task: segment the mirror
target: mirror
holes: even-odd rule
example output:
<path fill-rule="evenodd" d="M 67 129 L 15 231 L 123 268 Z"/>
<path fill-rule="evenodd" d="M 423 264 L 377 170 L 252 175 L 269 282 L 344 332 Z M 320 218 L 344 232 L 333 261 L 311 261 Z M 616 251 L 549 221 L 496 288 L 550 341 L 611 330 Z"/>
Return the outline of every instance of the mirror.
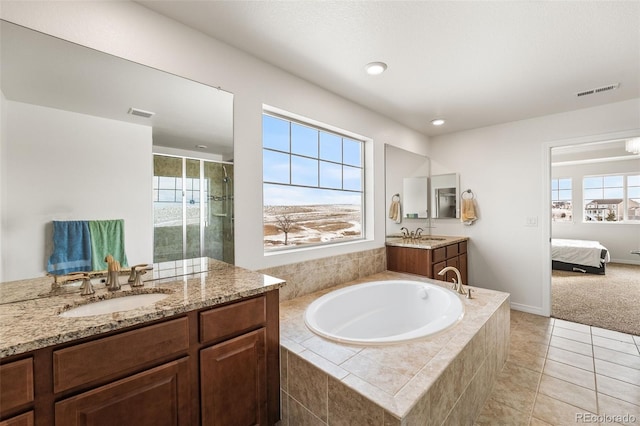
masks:
<path fill-rule="evenodd" d="M 450 174 L 435 175 L 431 176 L 431 206 L 432 218 L 459 218 L 460 213 L 459 200 L 459 173 L 448 173 Z"/>
<path fill-rule="evenodd" d="M 166 188 L 153 186 L 153 154 L 205 159 L 222 165 L 211 172 L 222 189 L 214 190 L 215 182 L 203 183 L 198 195 L 193 187 L 188 203 L 199 203 L 199 219 L 203 223 L 219 218 L 232 224 L 232 209 L 219 200 L 233 200 L 233 95 L 228 92 L 44 34 L 1 20 L 0 50 L 2 66 L 0 108 L 2 115 L 0 133 L 2 188 L 1 270 L 0 282 L 43 276 L 52 248 L 52 220 L 89 220 L 124 219 L 127 257 L 130 264 L 152 263 L 158 234 L 154 230 L 154 203 Z M 220 241 L 233 248 L 233 233 L 228 224 L 220 227 Z M 187 181 L 189 176 L 172 180 L 177 185 Z M 218 204 L 210 208 L 205 204 L 210 200 Z M 173 193 L 188 192 L 173 187 Z M 200 234 L 215 239 L 203 229 Z M 185 201 L 172 199 L 178 205 Z"/>
<path fill-rule="evenodd" d="M 385 180 L 386 210 L 388 214 L 396 193 L 400 201 L 402 214 L 397 221 L 386 215 L 386 236 L 401 233 L 400 228 L 404 226 L 428 228 L 429 224 L 423 219 L 406 218 L 407 209 L 413 209 L 410 200 L 418 196 L 428 204 L 428 186 L 424 183 L 430 172 L 430 159 L 425 156 L 387 144 L 385 148 Z M 408 195 L 405 189 L 405 180 L 417 179 L 421 182 L 419 188 L 413 195 Z"/>
<path fill-rule="evenodd" d="M 404 201 L 403 217 L 413 219 L 424 218 L 428 217 L 428 176 L 423 176 L 419 177 L 403 178 L 403 192 L 405 203 Z"/>

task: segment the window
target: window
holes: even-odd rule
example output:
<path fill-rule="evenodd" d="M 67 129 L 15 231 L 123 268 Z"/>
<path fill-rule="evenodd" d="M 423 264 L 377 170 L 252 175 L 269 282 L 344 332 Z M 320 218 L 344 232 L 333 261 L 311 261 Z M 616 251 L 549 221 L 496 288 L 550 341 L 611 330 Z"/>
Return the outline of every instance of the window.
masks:
<path fill-rule="evenodd" d="M 263 113 L 263 222 L 265 251 L 348 241 L 363 238 L 364 196 L 364 142 L 342 134 L 278 115 Z"/>
<path fill-rule="evenodd" d="M 572 193 L 572 178 L 561 178 L 559 179 L 552 179 L 551 183 L 552 185 L 552 220 L 555 222 L 570 222 L 573 220 Z"/>
<path fill-rule="evenodd" d="M 583 178 L 584 210 L 584 222 L 590 222 L 594 221 L 603 222 L 611 222 L 634 221 L 640 220 L 640 175 L 608 175 L 604 176 L 589 176 Z"/>

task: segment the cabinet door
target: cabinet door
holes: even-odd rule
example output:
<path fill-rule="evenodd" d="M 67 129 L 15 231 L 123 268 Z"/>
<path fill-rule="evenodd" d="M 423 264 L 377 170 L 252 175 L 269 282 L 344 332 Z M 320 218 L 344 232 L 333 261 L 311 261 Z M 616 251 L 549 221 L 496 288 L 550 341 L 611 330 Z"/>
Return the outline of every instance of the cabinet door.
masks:
<path fill-rule="evenodd" d="M 266 330 L 262 328 L 202 350 L 200 354 L 201 407 L 202 425 L 240 426 L 259 425 L 266 424 L 267 393 L 266 372 Z"/>
<path fill-rule="evenodd" d="M 464 253 L 459 256 L 458 255 L 459 268 L 463 281 L 464 284 L 469 284 L 468 280 L 467 259 L 467 255 L 468 254 Z"/>
<path fill-rule="evenodd" d="M 188 426 L 190 421 L 189 398 L 189 378 L 187 358 L 177 360 L 61 401 L 55 404 L 55 424 L 61 426 Z"/>
<path fill-rule="evenodd" d="M 26 413 L 18 416 L 16 416 L 11 418 L 0 422 L 0 426 L 34 426 L 34 421 L 33 410 Z"/>

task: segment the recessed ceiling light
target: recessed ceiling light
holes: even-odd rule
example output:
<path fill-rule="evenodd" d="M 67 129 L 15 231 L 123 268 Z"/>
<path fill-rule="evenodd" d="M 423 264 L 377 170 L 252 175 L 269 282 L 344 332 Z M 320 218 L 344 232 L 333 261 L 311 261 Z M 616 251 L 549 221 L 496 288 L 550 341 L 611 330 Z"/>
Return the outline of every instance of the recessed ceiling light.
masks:
<path fill-rule="evenodd" d="M 387 69 L 387 65 L 383 62 L 372 62 L 365 65 L 365 69 L 368 74 L 371 75 L 378 75 L 382 73 Z"/>
<path fill-rule="evenodd" d="M 445 120 L 443 119 L 435 119 L 431 121 L 431 124 L 435 126 L 440 126 L 444 124 L 445 122 Z"/>
<path fill-rule="evenodd" d="M 207 149 L 207 146 L 205 145 L 199 144 L 201 145 L 196 145 L 196 148 L 201 149 Z"/>

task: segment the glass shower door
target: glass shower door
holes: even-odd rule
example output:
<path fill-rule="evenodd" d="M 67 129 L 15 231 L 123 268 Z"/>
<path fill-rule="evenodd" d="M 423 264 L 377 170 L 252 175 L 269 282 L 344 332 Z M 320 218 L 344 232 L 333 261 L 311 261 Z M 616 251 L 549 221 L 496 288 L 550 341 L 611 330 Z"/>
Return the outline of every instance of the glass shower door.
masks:
<path fill-rule="evenodd" d="M 233 199 L 233 164 L 170 156 L 154 155 L 154 262 L 161 262 L 204 257 L 208 257 L 234 264 Z"/>

